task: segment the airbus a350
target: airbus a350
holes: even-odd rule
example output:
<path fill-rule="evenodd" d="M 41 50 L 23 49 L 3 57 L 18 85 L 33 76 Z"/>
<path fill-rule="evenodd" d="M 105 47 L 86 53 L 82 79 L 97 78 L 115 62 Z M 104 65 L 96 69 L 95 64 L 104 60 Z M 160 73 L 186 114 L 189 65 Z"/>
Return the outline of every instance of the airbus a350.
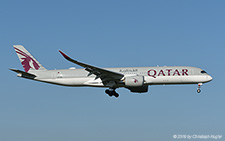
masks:
<path fill-rule="evenodd" d="M 110 96 L 118 97 L 119 95 L 115 90 L 121 87 L 126 88 L 135 93 L 143 93 L 148 92 L 149 85 L 156 85 L 179 84 L 198 84 L 197 92 L 200 93 L 201 92 L 200 88 L 202 84 L 211 81 L 213 78 L 203 70 L 199 68 L 187 66 L 182 66 L 144 67 L 135 67 L 113 68 L 101 68 L 74 60 L 67 55 L 61 51 L 59 51 L 65 59 L 84 68 L 85 69 L 75 69 L 75 68 L 56 70 L 48 70 L 43 67 L 22 45 L 13 45 L 14 48 L 24 69 L 24 71 L 16 69 L 9 69 L 17 73 L 17 76 L 20 77 L 37 81 L 66 86 L 79 87 L 87 86 L 88 87 L 103 87 L 107 88 L 104 92 Z"/>

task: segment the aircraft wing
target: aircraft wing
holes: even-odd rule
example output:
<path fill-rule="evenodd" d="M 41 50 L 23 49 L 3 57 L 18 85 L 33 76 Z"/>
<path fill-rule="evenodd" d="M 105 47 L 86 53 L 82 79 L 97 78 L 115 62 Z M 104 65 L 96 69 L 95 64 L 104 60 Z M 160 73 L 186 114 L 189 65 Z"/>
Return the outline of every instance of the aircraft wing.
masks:
<path fill-rule="evenodd" d="M 59 51 L 63 56 L 63 57 L 69 61 L 74 63 L 85 68 L 85 70 L 89 72 L 88 76 L 92 75 L 92 74 L 96 75 L 96 76 L 95 80 L 96 79 L 100 78 L 103 82 L 104 84 L 111 81 L 118 81 L 125 76 L 123 74 L 119 73 L 104 69 L 100 68 L 94 66 L 79 62 L 71 58 L 61 51 L 59 49 Z"/>

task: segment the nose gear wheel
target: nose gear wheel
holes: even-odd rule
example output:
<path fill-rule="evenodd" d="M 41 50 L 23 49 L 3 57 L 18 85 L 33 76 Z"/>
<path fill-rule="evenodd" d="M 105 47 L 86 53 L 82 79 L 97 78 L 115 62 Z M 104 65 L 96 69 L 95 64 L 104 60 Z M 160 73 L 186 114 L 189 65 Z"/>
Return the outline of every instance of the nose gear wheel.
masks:
<path fill-rule="evenodd" d="M 200 93 L 201 92 L 201 88 L 200 90 L 202 83 L 198 83 L 198 86 L 197 93 Z"/>

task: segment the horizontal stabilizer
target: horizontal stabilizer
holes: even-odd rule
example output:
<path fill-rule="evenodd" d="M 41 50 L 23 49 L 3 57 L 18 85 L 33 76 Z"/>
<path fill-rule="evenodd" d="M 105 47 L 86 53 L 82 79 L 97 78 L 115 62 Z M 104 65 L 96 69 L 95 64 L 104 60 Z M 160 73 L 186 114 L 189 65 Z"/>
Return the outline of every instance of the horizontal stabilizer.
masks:
<path fill-rule="evenodd" d="M 10 69 L 10 70 L 15 72 L 18 73 L 18 76 L 21 77 L 32 79 L 33 79 L 37 76 L 36 75 L 29 73 L 19 70 L 15 69 Z"/>

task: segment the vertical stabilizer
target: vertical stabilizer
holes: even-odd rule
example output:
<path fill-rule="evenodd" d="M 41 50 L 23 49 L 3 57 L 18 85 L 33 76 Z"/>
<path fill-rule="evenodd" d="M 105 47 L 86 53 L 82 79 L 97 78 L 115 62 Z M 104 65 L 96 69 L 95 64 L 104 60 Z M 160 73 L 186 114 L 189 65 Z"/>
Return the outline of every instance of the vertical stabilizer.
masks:
<path fill-rule="evenodd" d="M 23 66 L 24 70 L 27 72 L 42 70 L 46 70 L 31 54 L 21 45 L 13 45 L 14 48 L 18 56 L 20 61 Z"/>

